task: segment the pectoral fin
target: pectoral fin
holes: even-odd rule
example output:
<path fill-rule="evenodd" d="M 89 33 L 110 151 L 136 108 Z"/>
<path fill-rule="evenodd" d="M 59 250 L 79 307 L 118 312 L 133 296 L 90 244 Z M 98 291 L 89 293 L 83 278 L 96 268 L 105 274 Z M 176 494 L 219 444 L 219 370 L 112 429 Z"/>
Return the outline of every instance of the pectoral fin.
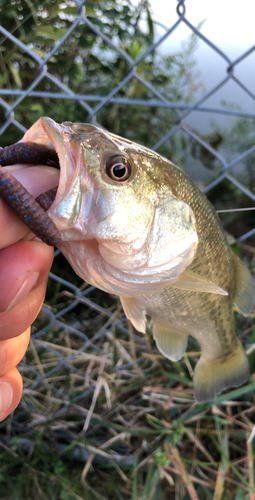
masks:
<path fill-rule="evenodd" d="M 249 271 L 236 254 L 232 251 L 232 256 L 235 269 L 235 279 L 236 287 L 234 299 L 234 309 L 239 312 L 244 316 L 249 316 L 249 315 L 253 308 L 255 300 L 255 288 L 254 281 Z"/>
<path fill-rule="evenodd" d="M 237 347 L 231 356 L 224 360 L 217 361 L 213 361 L 207 358 L 202 354 L 196 366 L 194 374 L 194 387 L 195 399 L 200 403 L 210 401 L 224 390 L 233 387 L 240 386 L 248 380 L 250 373 L 249 363 L 245 353 L 239 340 L 238 341 Z"/>
<path fill-rule="evenodd" d="M 193 291 L 211 293 L 223 295 L 228 295 L 228 293 L 224 290 L 210 281 L 194 272 L 186 269 L 181 275 L 175 283 L 171 284 L 171 287 L 185 290 L 189 291 Z"/>
<path fill-rule="evenodd" d="M 143 310 L 136 299 L 137 298 L 121 297 L 120 298 L 124 312 L 127 317 L 131 322 L 136 329 L 136 330 L 141 332 L 144 333 L 146 332 L 146 314 L 145 310 Z"/>
<path fill-rule="evenodd" d="M 158 348 L 161 353 L 168 358 L 173 361 L 179 360 L 182 356 L 186 349 L 187 343 L 187 334 L 171 327 L 167 327 L 157 322 L 153 322 L 153 335 L 155 339 Z"/>

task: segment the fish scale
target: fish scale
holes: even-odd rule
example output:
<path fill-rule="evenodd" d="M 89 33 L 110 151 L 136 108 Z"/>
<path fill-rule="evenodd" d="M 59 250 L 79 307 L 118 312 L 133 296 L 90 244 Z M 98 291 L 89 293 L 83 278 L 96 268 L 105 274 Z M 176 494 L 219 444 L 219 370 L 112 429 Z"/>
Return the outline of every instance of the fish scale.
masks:
<path fill-rule="evenodd" d="M 174 168 L 169 165 L 169 183 L 175 186 L 175 190 L 178 194 L 178 198 L 187 203 L 194 212 L 198 237 L 198 245 L 195 258 L 189 269 L 202 275 L 228 292 L 228 298 L 218 295 L 193 292 L 168 288 L 150 297 L 144 296 L 140 299 L 147 311 L 149 315 L 153 316 L 153 305 L 148 306 L 148 302 L 157 303 L 158 315 L 177 329 L 185 329 L 180 311 L 186 311 L 189 321 L 185 331 L 196 338 L 206 351 L 213 351 L 212 347 L 208 341 L 208 337 L 211 335 L 214 348 L 219 339 L 219 346 L 224 356 L 230 355 L 236 339 L 232 309 L 234 290 L 232 285 L 234 280 L 234 269 L 232 263 L 231 251 L 223 232 L 217 214 L 207 199 L 187 177 L 180 172 L 175 172 Z M 207 339 L 200 333 L 202 320 L 206 323 L 204 327 L 207 332 Z M 226 264 L 229 268 L 229 273 L 225 272 Z M 226 304 L 222 309 L 222 301 Z M 200 310 L 200 318 L 196 312 Z M 205 210 L 208 215 L 204 217 Z M 228 320 L 231 315 L 231 321 Z M 198 330 L 198 321 L 200 325 Z"/>

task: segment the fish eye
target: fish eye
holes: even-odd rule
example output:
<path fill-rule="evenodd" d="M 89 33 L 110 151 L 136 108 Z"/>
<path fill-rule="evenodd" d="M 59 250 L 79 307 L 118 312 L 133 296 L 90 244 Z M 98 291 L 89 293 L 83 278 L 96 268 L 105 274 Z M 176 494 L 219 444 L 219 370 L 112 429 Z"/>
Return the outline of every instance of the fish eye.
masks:
<path fill-rule="evenodd" d="M 126 181 L 130 176 L 132 170 L 130 161 L 126 158 L 127 157 L 117 155 L 119 156 L 114 155 L 109 158 L 106 163 L 106 174 L 113 180 L 120 182 Z"/>

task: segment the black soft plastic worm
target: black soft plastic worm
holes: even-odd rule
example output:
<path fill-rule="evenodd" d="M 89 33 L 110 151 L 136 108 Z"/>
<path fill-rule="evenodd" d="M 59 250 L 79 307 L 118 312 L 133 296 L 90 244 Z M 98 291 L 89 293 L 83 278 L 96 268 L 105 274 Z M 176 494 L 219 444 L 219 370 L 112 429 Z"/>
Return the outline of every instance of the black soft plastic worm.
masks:
<path fill-rule="evenodd" d="M 59 162 L 57 154 L 55 150 L 44 145 L 39 144 L 30 142 L 21 142 L 13 145 L 2 148 L 0 148 L 0 166 L 14 165 L 18 163 L 25 164 L 31 164 L 36 165 L 41 164 L 45 165 L 52 166 L 59 168 Z"/>
<path fill-rule="evenodd" d="M 55 150 L 39 144 L 28 142 L 26 143 L 18 143 L 8 147 L 0 148 L 0 195 L 19 217 L 29 228 L 33 233 L 50 246 L 56 246 L 60 243 L 61 237 L 57 228 L 52 219 L 48 216 L 46 211 L 50 206 L 54 200 L 57 188 L 54 188 L 42 194 L 35 199 L 20 182 L 15 179 L 12 174 L 3 168 L 4 166 L 17 164 L 18 163 L 35 165 L 40 164 L 59 167 L 58 157 Z"/>

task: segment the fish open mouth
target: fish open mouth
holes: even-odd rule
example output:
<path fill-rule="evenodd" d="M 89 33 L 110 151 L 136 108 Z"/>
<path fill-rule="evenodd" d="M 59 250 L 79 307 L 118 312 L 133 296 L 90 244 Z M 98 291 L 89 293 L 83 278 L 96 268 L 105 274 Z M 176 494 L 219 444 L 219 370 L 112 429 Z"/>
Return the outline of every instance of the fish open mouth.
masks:
<path fill-rule="evenodd" d="M 57 124 L 49 118 L 42 118 L 31 127 L 20 142 L 0 150 L 0 194 L 17 214 L 28 226 L 33 233 L 48 244 L 55 245 L 60 241 L 60 235 L 54 223 L 46 212 L 54 202 L 59 183 L 60 175 L 60 155 L 63 163 L 63 143 L 60 132 L 57 128 Z"/>

